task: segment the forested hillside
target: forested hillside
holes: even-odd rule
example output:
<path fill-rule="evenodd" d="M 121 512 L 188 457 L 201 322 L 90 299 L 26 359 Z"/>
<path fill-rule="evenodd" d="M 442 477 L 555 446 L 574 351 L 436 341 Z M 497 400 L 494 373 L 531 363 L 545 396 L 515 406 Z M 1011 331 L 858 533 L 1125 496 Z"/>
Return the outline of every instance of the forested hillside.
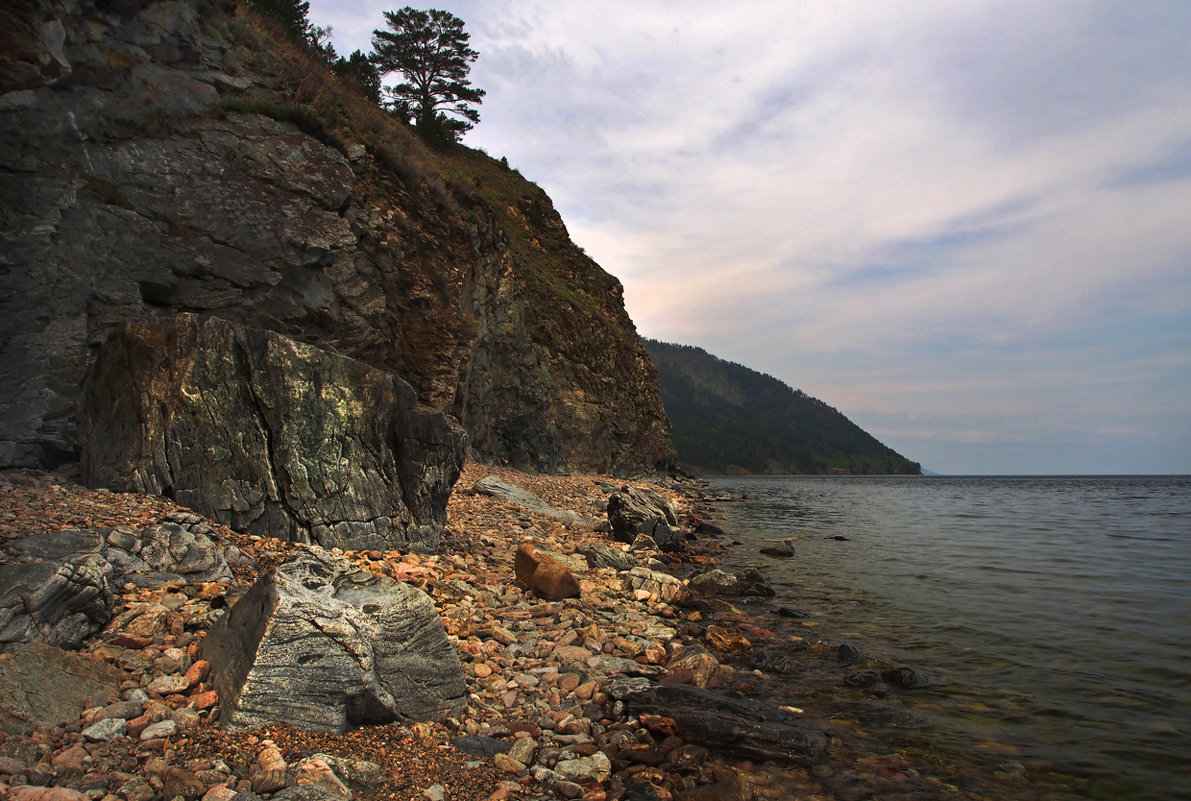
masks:
<path fill-rule="evenodd" d="M 684 466 L 698 473 L 818 474 L 919 474 L 921 467 L 887 447 L 830 406 L 767 375 L 721 359 L 695 347 L 642 340 L 658 370 L 663 402 L 671 421 L 674 445 Z"/>

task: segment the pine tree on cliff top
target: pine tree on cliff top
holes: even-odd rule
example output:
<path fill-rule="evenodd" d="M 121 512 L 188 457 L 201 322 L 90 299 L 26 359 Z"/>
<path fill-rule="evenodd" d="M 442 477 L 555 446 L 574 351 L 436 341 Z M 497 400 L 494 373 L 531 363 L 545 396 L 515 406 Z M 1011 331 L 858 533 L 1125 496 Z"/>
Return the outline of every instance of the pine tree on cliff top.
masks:
<path fill-rule="evenodd" d="M 424 139 L 433 144 L 448 144 L 456 141 L 479 120 L 479 112 L 470 104 L 480 104 L 485 92 L 470 85 L 468 73 L 478 54 L 468 46 L 470 34 L 464 31 L 464 21 L 449 12 L 435 9 L 424 11 L 406 7 L 396 11 L 384 12 L 389 30 L 374 30 L 372 42 L 374 53 L 372 57 L 381 73 L 400 72 L 406 80 L 385 88 L 389 105 L 395 113 L 413 122 Z"/>

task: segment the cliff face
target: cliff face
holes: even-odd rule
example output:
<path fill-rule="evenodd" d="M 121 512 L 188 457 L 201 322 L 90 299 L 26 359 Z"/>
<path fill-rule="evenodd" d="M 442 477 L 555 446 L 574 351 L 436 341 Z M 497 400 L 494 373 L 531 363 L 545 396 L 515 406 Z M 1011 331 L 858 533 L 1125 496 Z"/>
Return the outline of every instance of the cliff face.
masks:
<path fill-rule="evenodd" d="M 469 433 L 474 458 L 547 472 L 575 469 L 630 475 L 667 469 L 674 457 L 655 372 L 623 307 L 620 285 L 572 244 L 544 192 L 486 155 L 460 147 L 448 153 L 428 152 L 407 128 L 337 84 L 317 61 L 229 3 L 200 0 L 149 3 L 132 0 L 23 0 L 4 11 L 0 78 L 0 464 L 50 467 L 77 459 L 77 389 L 96 349 L 116 323 L 163 320 L 185 310 L 277 332 L 397 373 L 412 384 L 422 403 L 457 416 Z"/>

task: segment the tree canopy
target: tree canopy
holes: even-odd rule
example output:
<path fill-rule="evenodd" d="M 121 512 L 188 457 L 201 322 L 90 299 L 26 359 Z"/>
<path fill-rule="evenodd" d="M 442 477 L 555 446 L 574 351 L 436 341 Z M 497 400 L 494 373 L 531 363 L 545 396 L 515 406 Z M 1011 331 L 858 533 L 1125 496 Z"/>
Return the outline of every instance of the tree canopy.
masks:
<path fill-rule="evenodd" d="M 467 45 L 471 35 L 464 30 L 464 21 L 449 12 L 433 9 L 424 11 L 406 7 L 396 11 L 384 12 L 389 30 L 374 30 L 372 42 L 374 52 L 372 59 L 381 74 L 400 72 L 405 80 L 395 85 L 385 87 L 388 103 L 394 112 L 413 122 L 425 139 L 432 143 L 448 143 L 456 141 L 479 120 L 479 113 L 472 105 L 481 103 L 485 92 L 471 86 L 468 76 L 471 64 L 479 55 Z"/>

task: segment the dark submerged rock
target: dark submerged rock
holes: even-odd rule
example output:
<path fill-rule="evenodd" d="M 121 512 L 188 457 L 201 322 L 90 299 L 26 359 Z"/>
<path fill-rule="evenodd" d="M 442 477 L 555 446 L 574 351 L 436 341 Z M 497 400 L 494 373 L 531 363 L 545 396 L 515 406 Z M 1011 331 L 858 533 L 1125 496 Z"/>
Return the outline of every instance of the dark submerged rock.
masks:
<path fill-rule="evenodd" d="M 778 708 L 737 693 L 713 690 L 682 684 L 656 684 L 638 678 L 610 687 L 609 693 L 623 701 L 628 711 L 638 715 L 645 713 L 663 715 L 677 722 L 679 735 L 684 741 L 705 746 L 713 751 L 745 759 L 805 764 L 818 762 L 826 755 L 829 742 L 828 734 L 806 724 L 793 722 L 789 714 Z"/>
<path fill-rule="evenodd" d="M 862 688 L 882 689 L 890 687 L 904 689 L 921 689 L 929 686 L 930 682 L 921 674 L 909 667 L 898 667 L 880 670 L 859 670 L 848 673 L 844 679 L 844 684 L 851 687 Z"/>
<path fill-rule="evenodd" d="M 761 554 L 777 558 L 790 558 L 794 556 L 795 552 L 793 547 L 787 540 L 783 542 L 765 547 L 759 550 Z"/>
<path fill-rule="evenodd" d="M 240 531 L 346 548 L 434 548 L 441 539 L 447 499 L 462 466 L 466 435 L 451 417 L 417 407 L 413 388 L 395 376 L 268 331 L 241 327 L 225 320 L 182 314 L 171 324 L 133 324 L 117 327 L 85 379 L 80 417 L 83 477 L 89 486 L 166 495 L 191 508 Z"/>

